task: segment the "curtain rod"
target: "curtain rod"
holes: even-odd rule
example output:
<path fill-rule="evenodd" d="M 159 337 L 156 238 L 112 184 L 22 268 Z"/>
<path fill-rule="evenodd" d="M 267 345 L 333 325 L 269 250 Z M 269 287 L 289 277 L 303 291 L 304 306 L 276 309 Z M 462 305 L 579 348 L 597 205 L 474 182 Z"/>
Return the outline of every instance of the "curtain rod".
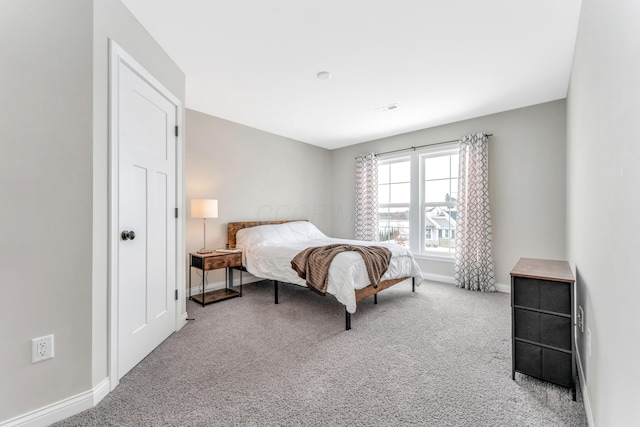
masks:
<path fill-rule="evenodd" d="M 412 147 L 401 149 L 389 151 L 381 153 L 375 153 L 376 156 L 394 153 L 404 151 L 411 150 L 415 151 L 417 149 L 425 147 L 432 146 L 440 145 L 450 143 L 457 142 L 461 139 L 457 139 L 453 140 L 445 141 L 435 143 L 420 145 L 421 146 Z M 493 134 L 486 134 L 484 135 L 488 137 L 493 136 Z"/>

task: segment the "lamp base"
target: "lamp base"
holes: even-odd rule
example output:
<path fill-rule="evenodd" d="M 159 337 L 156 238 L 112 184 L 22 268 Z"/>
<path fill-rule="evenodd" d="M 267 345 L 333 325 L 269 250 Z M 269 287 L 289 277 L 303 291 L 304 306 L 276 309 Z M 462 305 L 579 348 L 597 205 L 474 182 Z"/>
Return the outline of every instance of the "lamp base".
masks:
<path fill-rule="evenodd" d="M 215 252 L 212 250 L 202 249 L 197 251 L 198 254 L 209 254 Z"/>

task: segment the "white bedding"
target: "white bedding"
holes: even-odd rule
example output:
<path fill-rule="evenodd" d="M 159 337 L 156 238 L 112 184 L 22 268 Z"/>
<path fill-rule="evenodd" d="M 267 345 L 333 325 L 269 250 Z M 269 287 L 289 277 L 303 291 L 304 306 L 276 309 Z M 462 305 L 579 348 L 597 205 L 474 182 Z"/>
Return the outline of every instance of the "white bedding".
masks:
<path fill-rule="evenodd" d="M 301 221 L 281 224 L 265 225 L 239 230 L 236 237 L 237 247 L 243 249 L 244 265 L 250 274 L 258 277 L 306 286 L 305 281 L 298 276 L 291 266 L 291 260 L 304 248 L 340 243 L 383 246 L 390 249 L 392 256 L 389 268 L 381 280 L 386 280 L 404 277 L 416 277 L 416 286 L 422 282 L 422 275 L 419 267 L 408 249 L 395 244 L 329 238 L 309 222 Z M 327 291 L 343 304 L 349 313 L 354 313 L 356 309 L 355 290 L 363 288 L 370 284 L 362 256 L 355 252 L 343 252 L 336 256 L 330 265 Z"/>

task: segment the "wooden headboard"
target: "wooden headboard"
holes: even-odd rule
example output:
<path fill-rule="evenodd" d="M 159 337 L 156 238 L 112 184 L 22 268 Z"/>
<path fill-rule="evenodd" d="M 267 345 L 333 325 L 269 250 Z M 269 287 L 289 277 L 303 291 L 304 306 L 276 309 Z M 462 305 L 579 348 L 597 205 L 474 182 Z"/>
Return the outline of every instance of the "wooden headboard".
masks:
<path fill-rule="evenodd" d="M 239 230 L 252 227 L 261 225 L 276 224 L 281 224 L 289 222 L 302 221 L 308 221 L 306 220 L 281 220 L 279 221 L 260 221 L 238 222 L 232 222 L 228 223 L 227 229 L 228 233 L 227 243 L 229 248 L 236 248 L 236 235 Z"/>

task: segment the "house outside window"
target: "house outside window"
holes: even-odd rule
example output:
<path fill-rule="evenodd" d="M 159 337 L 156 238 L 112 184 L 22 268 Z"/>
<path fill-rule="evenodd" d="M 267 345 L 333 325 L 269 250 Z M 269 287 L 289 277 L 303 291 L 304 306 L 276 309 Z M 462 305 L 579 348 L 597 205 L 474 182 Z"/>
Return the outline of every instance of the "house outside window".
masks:
<path fill-rule="evenodd" d="M 430 147 L 407 154 L 403 153 L 387 156 L 381 156 L 378 175 L 379 203 L 380 241 L 394 242 L 410 248 L 413 253 L 453 260 L 455 252 L 455 232 L 457 213 L 458 169 L 459 154 L 457 142 L 449 145 Z"/>
<path fill-rule="evenodd" d="M 438 230 L 438 238 L 426 239 L 421 252 L 432 252 L 445 255 L 453 255 L 455 251 L 455 232 L 457 213 L 458 169 L 459 155 L 457 148 L 452 150 L 445 150 L 423 154 L 420 158 L 423 193 L 422 203 L 424 215 L 423 220 L 424 227 L 433 227 Z"/>

